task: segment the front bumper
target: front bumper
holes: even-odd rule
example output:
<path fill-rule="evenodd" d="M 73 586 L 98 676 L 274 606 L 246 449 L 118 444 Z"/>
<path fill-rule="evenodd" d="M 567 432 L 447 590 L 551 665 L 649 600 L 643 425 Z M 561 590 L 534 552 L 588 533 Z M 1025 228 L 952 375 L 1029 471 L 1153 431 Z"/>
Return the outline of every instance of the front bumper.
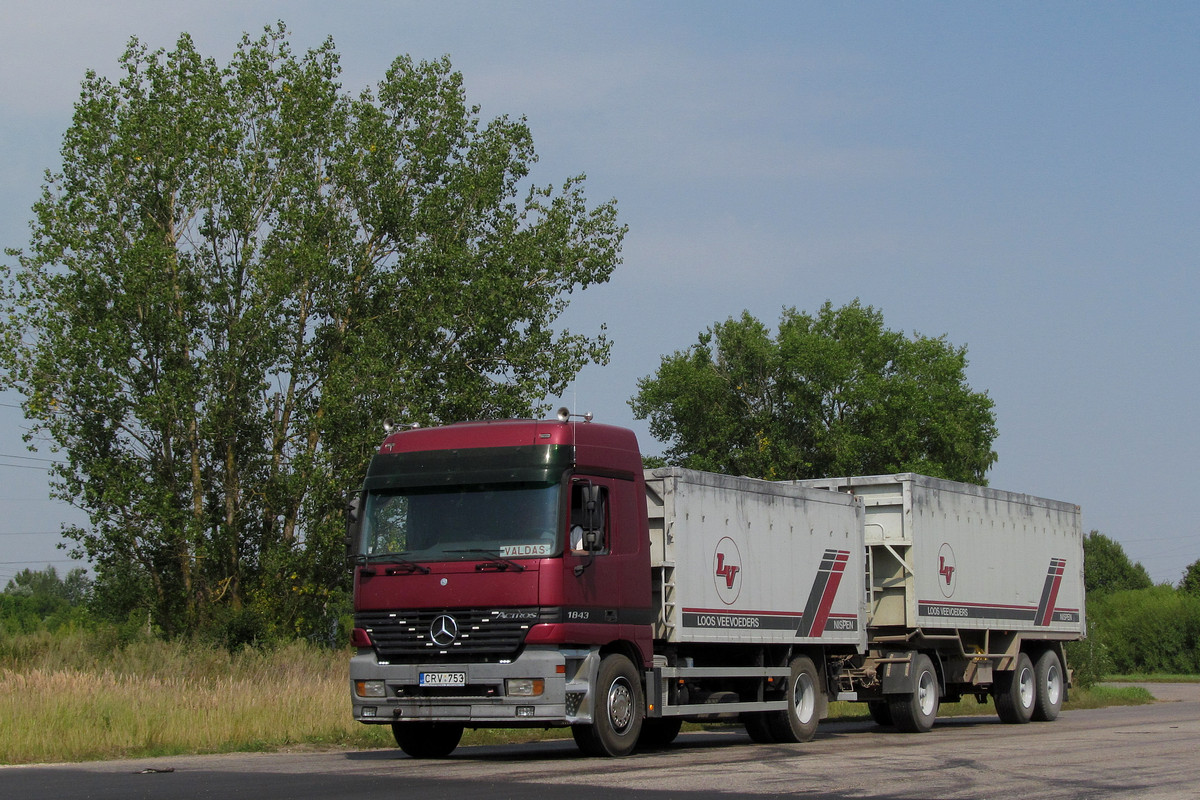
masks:
<path fill-rule="evenodd" d="M 350 660 L 350 685 L 354 719 L 365 724 L 381 724 L 412 720 L 457 722 L 472 727 L 549 727 L 592 723 L 592 692 L 599 663 L 598 651 L 583 649 L 542 648 L 530 646 L 509 663 L 463 663 L 411 664 L 379 663 L 373 650 L 364 648 Z M 418 685 L 421 672 L 464 672 L 466 686 L 431 688 Z M 506 691 L 506 679 L 532 679 L 542 681 L 543 691 L 537 696 L 509 695 Z M 383 681 L 385 689 L 384 696 L 360 697 L 355 688 L 359 681 Z"/>

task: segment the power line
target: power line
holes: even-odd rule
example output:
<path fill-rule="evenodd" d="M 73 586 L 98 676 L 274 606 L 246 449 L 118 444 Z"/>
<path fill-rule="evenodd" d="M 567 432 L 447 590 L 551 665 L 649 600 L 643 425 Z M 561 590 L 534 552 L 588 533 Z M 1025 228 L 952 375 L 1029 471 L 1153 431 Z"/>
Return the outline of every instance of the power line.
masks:
<path fill-rule="evenodd" d="M 47 472 L 52 466 L 57 465 L 64 464 L 65 462 L 55 459 L 6 453 L 0 453 L 0 459 L 13 460 L 17 460 L 23 462 L 40 462 L 38 463 L 10 463 L 0 462 L 0 468 L 13 468 L 42 471 Z"/>
<path fill-rule="evenodd" d="M 63 463 L 61 460 L 35 456 L 29 456 L 5 453 L 0 453 L 0 458 L 18 459 L 21 460 L 36 461 L 48 463 Z"/>
<path fill-rule="evenodd" d="M 29 502 L 38 503 L 50 502 L 61 503 L 69 502 L 58 498 L 52 498 L 48 496 L 36 496 L 30 497 L 26 497 L 0 497 L 0 504 L 17 503 L 25 503 Z"/>

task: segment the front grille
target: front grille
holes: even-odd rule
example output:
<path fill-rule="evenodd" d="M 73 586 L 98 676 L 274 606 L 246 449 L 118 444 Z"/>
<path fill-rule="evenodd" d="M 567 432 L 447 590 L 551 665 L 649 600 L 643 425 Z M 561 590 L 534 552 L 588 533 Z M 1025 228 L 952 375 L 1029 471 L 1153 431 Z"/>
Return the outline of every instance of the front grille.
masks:
<path fill-rule="evenodd" d="M 469 609 L 375 612 L 361 612 L 355 615 L 355 626 L 367 630 L 380 660 L 401 660 L 410 662 L 463 661 L 487 662 L 514 657 L 523 644 L 528 629 L 536 623 L 560 621 L 559 609 L 509 608 L 505 609 Z M 434 638 L 432 627 L 443 616 L 452 617 L 457 633 L 453 640 L 439 644 Z M 439 623 L 439 633 L 445 627 Z"/>

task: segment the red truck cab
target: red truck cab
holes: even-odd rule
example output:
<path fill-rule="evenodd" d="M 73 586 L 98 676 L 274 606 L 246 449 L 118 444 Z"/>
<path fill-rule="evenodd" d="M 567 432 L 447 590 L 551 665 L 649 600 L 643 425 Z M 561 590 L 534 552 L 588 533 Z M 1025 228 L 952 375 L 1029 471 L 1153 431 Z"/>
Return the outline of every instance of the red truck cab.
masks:
<path fill-rule="evenodd" d="M 516 420 L 467 423 L 390 432 L 372 461 L 352 513 L 347 542 L 354 567 L 355 655 L 350 663 L 354 716 L 364 723 L 391 723 L 400 747 L 416 755 L 443 755 L 453 749 L 464 727 L 575 726 L 585 733 L 592 721 L 593 699 L 589 691 L 602 658 L 618 652 L 640 671 L 651 665 L 653 614 L 642 464 L 634 433 L 619 427 L 562 419 L 555 421 Z"/>

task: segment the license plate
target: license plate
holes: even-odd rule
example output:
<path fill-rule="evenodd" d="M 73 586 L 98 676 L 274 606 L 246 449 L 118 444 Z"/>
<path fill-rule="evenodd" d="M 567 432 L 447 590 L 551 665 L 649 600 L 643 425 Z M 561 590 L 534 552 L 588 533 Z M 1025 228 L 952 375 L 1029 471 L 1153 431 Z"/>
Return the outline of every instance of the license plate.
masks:
<path fill-rule="evenodd" d="M 431 687 L 461 687 L 466 685 L 466 672 L 421 672 L 419 675 L 419 685 Z"/>

